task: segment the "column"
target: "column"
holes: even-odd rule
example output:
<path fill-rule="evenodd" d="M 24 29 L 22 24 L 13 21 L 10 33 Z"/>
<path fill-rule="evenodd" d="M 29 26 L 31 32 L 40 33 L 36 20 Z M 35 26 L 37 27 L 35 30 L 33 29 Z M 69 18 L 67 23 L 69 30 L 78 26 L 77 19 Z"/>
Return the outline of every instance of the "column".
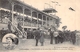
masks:
<path fill-rule="evenodd" d="M 24 31 L 24 6 L 23 8 L 23 33 Z"/>
<path fill-rule="evenodd" d="M 38 23 L 38 12 L 37 15 L 37 28 L 39 26 Z"/>
<path fill-rule="evenodd" d="M 42 27 L 43 25 L 43 14 L 42 16 Z"/>
<path fill-rule="evenodd" d="M 32 28 L 32 9 L 31 11 L 31 30 Z"/>
<path fill-rule="evenodd" d="M 13 21 L 14 17 L 14 12 L 13 14 L 14 10 L 14 3 L 12 3 L 12 25 L 13 23 L 14 19 Z"/>
<path fill-rule="evenodd" d="M 46 28 L 47 26 L 47 15 L 46 17 Z"/>
<path fill-rule="evenodd" d="M 49 28 L 50 26 L 50 16 L 49 18 Z"/>

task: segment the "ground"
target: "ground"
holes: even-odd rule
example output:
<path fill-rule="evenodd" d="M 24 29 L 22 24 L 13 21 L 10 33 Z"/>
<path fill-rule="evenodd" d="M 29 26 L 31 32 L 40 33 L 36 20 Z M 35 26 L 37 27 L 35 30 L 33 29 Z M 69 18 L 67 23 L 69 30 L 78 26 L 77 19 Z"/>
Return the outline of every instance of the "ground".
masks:
<path fill-rule="evenodd" d="M 72 50 L 78 48 L 80 48 L 79 46 L 75 45 L 74 45 L 70 42 L 65 42 L 57 44 L 52 43 L 54 44 L 50 44 L 50 40 L 49 39 L 45 39 L 44 46 L 41 46 L 40 42 L 38 46 L 35 46 L 35 39 L 20 39 L 18 46 L 13 50 Z M 0 44 L 0 48 L 1 46 L 0 50 L 2 50 L 6 51 L 6 49 L 3 47 L 1 41 Z M 7 50 L 7 51 L 8 51 L 9 50 Z"/>

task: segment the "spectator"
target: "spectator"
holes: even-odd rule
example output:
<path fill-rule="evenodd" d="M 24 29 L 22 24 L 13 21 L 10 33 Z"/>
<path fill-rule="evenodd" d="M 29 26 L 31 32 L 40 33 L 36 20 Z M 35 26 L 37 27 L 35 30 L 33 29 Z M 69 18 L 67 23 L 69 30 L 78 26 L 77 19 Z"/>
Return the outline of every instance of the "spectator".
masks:
<path fill-rule="evenodd" d="M 49 31 L 50 35 L 50 44 L 53 44 L 53 33 L 50 27 Z"/>
<path fill-rule="evenodd" d="M 75 44 L 76 40 L 76 34 L 73 30 L 73 32 L 71 32 L 71 39 L 73 44 Z"/>
<path fill-rule="evenodd" d="M 27 38 L 27 32 L 25 30 L 23 33 L 23 38 Z"/>
<path fill-rule="evenodd" d="M 56 31 L 54 32 L 55 44 L 58 44 L 59 42 L 59 33 Z"/>
<path fill-rule="evenodd" d="M 76 35 L 76 43 L 79 47 L 80 43 L 80 32 L 77 32 Z"/>
<path fill-rule="evenodd" d="M 35 34 L 36 46 L 38 46 L 38 42 L 40 38 L 40 29 L 38 28 L 35 32 Z"/>
<path fill-rule="evenodd" d="M 40 36 L 41 36 L 40 39 L 41 46 L 43 46 L 44 42 L 44 33 L 41 29 Z"/>
<path fill-rule="evenodd" d="M 63 41 L 64 37 L 63 32 L 61 31 L 59 31 L 59 42 L 63 43 L 64 39 Z"/>

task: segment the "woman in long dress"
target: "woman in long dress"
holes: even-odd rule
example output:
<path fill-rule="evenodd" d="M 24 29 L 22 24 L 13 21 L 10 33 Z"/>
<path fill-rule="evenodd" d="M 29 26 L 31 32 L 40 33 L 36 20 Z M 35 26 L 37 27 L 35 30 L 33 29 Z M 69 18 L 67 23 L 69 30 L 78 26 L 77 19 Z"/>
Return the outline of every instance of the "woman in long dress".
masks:
<path fill-rule="evenodd" d="M 40 39 L 41 46 L 45 45 L 44 44 L 44 33 L 45 32 L 41 31 L 40 36 L 41 36 Z"/>

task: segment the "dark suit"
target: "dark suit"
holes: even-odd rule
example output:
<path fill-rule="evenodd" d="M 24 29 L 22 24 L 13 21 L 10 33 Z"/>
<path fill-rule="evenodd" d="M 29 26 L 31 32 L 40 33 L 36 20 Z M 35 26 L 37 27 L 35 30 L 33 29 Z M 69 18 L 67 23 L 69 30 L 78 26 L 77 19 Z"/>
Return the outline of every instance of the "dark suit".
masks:
<path fill-rule="evenodd" d="M 34 34 L 35 34 L 36 44 L 36 46 L 38 46 L 38 42 L 40 38 L 40 30 L 36 30 Z"/>
<path fill-rule="evenodd" d="M 64 39 L 64 36 L 62 31 L 59 31 L 59 36 L 58 41 L 62 43 L 63 43 Z"/>
<path fill-rule="evenodd" d="M 54 32 L 50 31 L 50 35 L 51 41 L 50 39 L 50 44 L 53 44 L 53 33 Z"/>

